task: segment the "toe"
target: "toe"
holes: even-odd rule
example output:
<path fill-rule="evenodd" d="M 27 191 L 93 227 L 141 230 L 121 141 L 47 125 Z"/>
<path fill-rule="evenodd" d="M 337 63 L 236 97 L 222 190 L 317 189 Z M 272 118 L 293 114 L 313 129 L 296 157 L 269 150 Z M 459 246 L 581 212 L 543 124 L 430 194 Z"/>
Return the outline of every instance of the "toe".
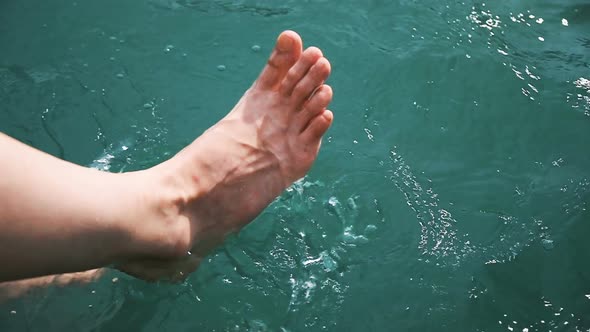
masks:
<path fill-rule="evenodd" d="M 319 59 L 323 57 L 321 50 L 315 47 L 310 47 L 305 50 L 295 65 L 290 68 L 286 76 L 282 82 L 281 81 L 280 91 L 283 95 L 290 96 L 294 88 L 308 72 L 312 67 Z"/>
<path fill-rule="evenodd" d="M 308 72 L 297 84 L 294 88 L 291 95 L 295 103 L 302 103 L 306 101 L 312 94 L 328 77 L 330 73 L 331 69 L 330 64 L 326 58 L 320 58 L 312 67 Z"/>
<path fill-rule="evenodd" d="M 266 89 L 270 89 L 278 85 L 283 79 L 289 70 L 297 60 L 301 57 L 302 49 L 302 42 L 300 36 L 296 33 L 292 31 L 285 31 L 279 35 L 274 49 L 268 60 L 267 64 L 260 75 L 256 83 L 259 88 Z"/>
<path fill-rule="evenodd" d="M 301 136 L 305 144 L 311 145 L 320 143 L 321 138 L 326 132 L 332 123 L 333 119 L 333 115 L 331 111 L 325 109 L 323 112 L 312 119 L 302 133 Z"/>
<path fill-rule="evenodd" d="M 323 112 L 332 100 L 333 93 L 330 86 L 325 84 L 320 86 L 309 100 L 305 105 L 302 110 L 298 115 L 298 128 L 300 128 L 299 132 L 302 132 L 308 125 L 311 119 L 315 118 L 315 117 Z"/>

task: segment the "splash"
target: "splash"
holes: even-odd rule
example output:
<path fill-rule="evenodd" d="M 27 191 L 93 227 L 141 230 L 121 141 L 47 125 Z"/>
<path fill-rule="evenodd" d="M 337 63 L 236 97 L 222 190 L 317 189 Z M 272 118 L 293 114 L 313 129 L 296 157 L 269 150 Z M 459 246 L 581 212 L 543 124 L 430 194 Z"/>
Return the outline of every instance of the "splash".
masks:
<path fill-rule="evenodd" d="M 120 159 L 124 158 L 126 153 L 132 145 L 132 141 L 131 143 L 130 140 L 125 140 L 115 144 L 111 144 L 93 161 L 88 165 L 89 167 L 103 171 L 110 171 L 114 161 L 123 161 Z M 123 171 L 125 167 L 121 167 L 121 171 Z"/>
<path fill-rule="evenodd" d="M 431 187 L 425 187 L 412 170 L 401 155 L 392 149 L 390 157 L 392 165 L 390 179 L 405 197 L 407 205 L 415 212 L 420 228 L 421 233 L 418 248 L 426 261 L 433 261 L 440 265 L 459 265 L 464 258 L 473 251 L 470 242 L 463 236 L 457 236 L 456 221 L 449 210 L 441 206 L 438 196 Z"/>
<path fill-rule="evenodd" d="M 535 304 L 535 309 L 541 311 L 543 314 L 530 321 L 520 321 L 512 317 L 507 313 L 503 314 L 498 320 L 498 325 L 510 331 L 575 331 L 580 332 L 589 330 L 587 325 L 587 318 L 573 311 L 568 310 L 568 308 L 559 306 L 546 297 L 541 297 Z M 584 297 L 590 299 L 590 295 L 576 296 L 580 302 L 584 301 Z M 519 316 L 517 313 L 515 316 Z"/>
<path fill-rule="evenodd" d="M 574 86 L 578 89 L 576 94 L 568 93 L 566 98 L 568 103 L 572 102 L 572 108 L 582 110 L 585 116 L 590 116 L 590 80 L 583 77 L 581 77 L 573 82 Z"/>

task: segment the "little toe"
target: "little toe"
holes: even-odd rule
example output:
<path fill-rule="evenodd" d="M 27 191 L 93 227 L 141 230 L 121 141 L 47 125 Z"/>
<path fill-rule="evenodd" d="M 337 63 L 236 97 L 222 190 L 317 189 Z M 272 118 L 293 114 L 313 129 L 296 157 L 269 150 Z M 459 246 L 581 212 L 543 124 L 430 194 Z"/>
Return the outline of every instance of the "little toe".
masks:
<path fill-rule="evenodd" d="M 328 77 L 330 73 L 331 69 L 329 61 L 325 58 L 321 58 L 316 62 L 308 72 L 295 86 L 291 95 L 294 101 L 301 104 L 306 101 L 317 88 L 322 84 L 323 84 Z"/>
<path fill-rule="evenodd" d="M 319 87 L 308 101 L 307 101 L 302 110 L 298 115 L 298 128 L 300 128 L 299 132 L 302 132 L 308 125 L 311 119 L 315 118 L 315 117 L 323 112 L 332 100 L 333 94 L 332 88 L 328 85 L 323 84 Z"/>
<path fill-rule="evenodd" d="M 295 65 L 292 66 L 281 83 L 280 91 L 283 95 L 290 96 L 294 88 L 297 84 L 308 72 L 312 67 L 319 59 L 323 57 L 321 50 L 315 47 L 308 47 L 303 53 Z"/>
<path fill-rule="evenodd" d="M 324 135 L 331 125 L 333 121 L 333 116 L 332 112 L 328 110 L 324 110 L 321 114 L 318 115 L 310 121 L 308 125 L 301 134 L 301 137 L 304 143 L 308 145 L 313 145 L 318 144 L 318 148 L 322 136 Z"/>
<path fill-rule="evenodd" d="M 256 82 L 257 86 L 263 89 L 271 89 L 281 82 L 289 70 L 297 60 L 301 57 L 302 49 L 302 41 L 299 35 L 292 31 L 285 31 L 279 35 L 273 51 L 269 58 L 267 63 Z"/>

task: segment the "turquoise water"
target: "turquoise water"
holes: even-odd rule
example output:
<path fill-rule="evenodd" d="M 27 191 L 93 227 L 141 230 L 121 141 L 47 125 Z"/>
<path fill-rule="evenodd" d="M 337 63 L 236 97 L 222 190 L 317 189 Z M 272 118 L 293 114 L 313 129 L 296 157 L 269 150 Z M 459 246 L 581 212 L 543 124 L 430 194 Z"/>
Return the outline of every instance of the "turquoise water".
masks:
<path fill-rule="evenodd" d="M 0 130 L 45 151 L 77 163 L 115 172 L 146 168 L 172 155 L 224 115 L 258 74 L 280 30 L 298 30 L 307 45 L 319 45 L 332 63 L 335 120 L 312 172 L 273 203 L 255 222 L 230 240 L 182 285 L 148 284 L 113 271 L 95 283 L 65 288 L 50 288 L 0 305 L 0 331 L 303 331 L 586 331 L 590 329 L 590 231 L 588 207 L 590 184 L 590 5 L 584 0 L 507 1 L 495 3 L 444 1 L 195 1 L 104 1 L 90 2 L 55 1 L 45 2 L 2 1 L 0 7 Z"/>

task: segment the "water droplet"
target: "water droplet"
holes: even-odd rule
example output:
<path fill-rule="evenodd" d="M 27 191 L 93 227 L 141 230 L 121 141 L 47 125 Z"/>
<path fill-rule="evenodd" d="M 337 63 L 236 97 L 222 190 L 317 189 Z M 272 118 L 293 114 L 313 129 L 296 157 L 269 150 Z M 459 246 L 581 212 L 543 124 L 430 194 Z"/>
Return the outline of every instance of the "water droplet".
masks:
<path fill-rule="evenodd" d="M 554 244 L 553 240 L 547 239 L 542 239 L 541 242 L 543 246 L 546 250 L 550 250 L 554 248 Z"/>
<path fill-rule="evenodd" d="M 543 37 L 539 36 L 538 39 L 538 40 L 543 42 L 545 39 Z"/>
<path fill-rule="evenodd" d="M 336 270 L 338 268 L 338 264 L 326 251 L 322 251 L 324 252 L 320 253 L 320 257 L 322 258 L 322 262 L 325 270 L 329 272 Z"/>
<path fill-rule="evenodd" d="M 560 158 L 552 162 L 552 165 L 555 167 L 560 167 L 564 162 L 563 158 Z"/>
<path fill-rule="evenodd" d="M 569 24 L 568 20 L 564 18 L 562 18 L 561 22 L 563 26 L 568 26 Z"/>
<path fill-rule="evenodd" d="M 261 47 L 260 46 L 255 44 L 255 46 L 254 44 L 251 48 L 251 50 L 255 52 L 259 52 L 261 49 Z"/>
<path fill-rule="evenodd" d="M 166 45 L 166 47 L 164 49 L 165 52 L 169 52 L 173 50 L 174 48 L 174 46 L 170 44 L 168 45 Z"/>
<path fill-rule="evenodd" d="M 115 75 L 117 76 L 115 77 L 120 78 L 124 78 L 125 75 L 123 73 L 119 73 Z"/>
<path fill-rule="evenodd" d="M 226 66 L 224 65 L 218 65 L 217 68 L 218 71 L 224 71 L 226 70 Z"/>
<path fill-rule="evenodd" d="M 365 234 L 374 233 L 377 229 L 376 225 L 370 224 L 366 226 L 365 230 Z"/>

